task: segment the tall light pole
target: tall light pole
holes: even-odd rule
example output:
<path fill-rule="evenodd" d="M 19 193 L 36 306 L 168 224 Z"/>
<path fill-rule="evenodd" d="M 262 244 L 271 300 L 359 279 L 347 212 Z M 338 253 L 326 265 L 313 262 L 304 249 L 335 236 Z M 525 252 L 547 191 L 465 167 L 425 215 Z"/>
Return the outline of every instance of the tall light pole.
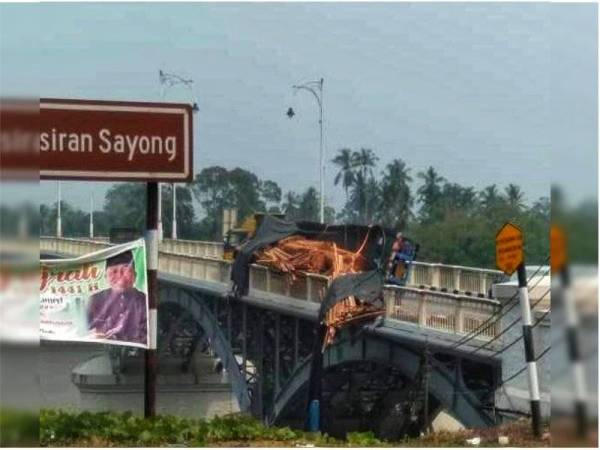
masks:
<path fill-rule="evenodd" d="M 59 238 L 63 237 L 62 236 L 62 226 L 61 205 L 61 182 L 59 179 L 57 182 L 57 215 L 56 232 L 56 236 Z"/>
<path fill-rule="evenodd" d="M 317 81 L 312 81 L 299 85 L 293 85 L 292 88 L 296 91 L 305 90 L 311 93 L 317 101 L 319 108 L 319 120 L 320 136 L 319 155 L 320 167 L 319 171 L 320 189 L 320 222 L 324 224 L 324 200 L 325 196 L 324 179 L 324 173 L 325 167 L 324 163 L 323 142 L 323 85 L 324 79 L 322 78 Z M 290 119 L 294 116 L 294 112 L 292 108 L 289 108 L 287 114 Z"/>
<path fill-rule="evenodd" d="M 176 74 L 164 72 L 163 70 L 159 70 L 159 83 L 167 88 L 177 85 L 184 85 L 189 89 L 193 99 L 194 99 L 194 95 L 192 87 L 193 83 L 193 79 L 186 79 Z M 177 239 L 177 228 L 176 205 L 176 188 L 175 183 L 172 183 L 172 220 L 171 239 Z M 195 114 L 198 110 L 197 102 L 193 101 L 192 109 Z M 162 240 L 162 220 L 159 219 L 159 233 Z M 162 92 L 162 98 L 164 102 L 165 90 L 163 87 Z M 159 218 L 161 215 L 161 209 L 159 206 Z M 159 189 L 159 204 L 160 206 L 160 187 Z"/>
<path fill-rule="evenodd" d="M 90 239 L 94 239 L 94 231 L 93 216 L 94 206 L 93 191 L 91 191 L 90 194 L 90 214 L 89 231 L 89 235 Z"/>

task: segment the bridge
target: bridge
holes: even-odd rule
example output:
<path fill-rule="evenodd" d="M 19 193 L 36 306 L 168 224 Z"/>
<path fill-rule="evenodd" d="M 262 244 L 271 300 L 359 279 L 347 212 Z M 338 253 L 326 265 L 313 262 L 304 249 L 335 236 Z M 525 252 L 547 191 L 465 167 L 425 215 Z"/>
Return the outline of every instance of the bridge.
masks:
<path fill-rule="evenodd" d="M 414 264 L 407 287 L 385 285 L 383 295 L 383 319 L 369 325 L 348 327 L 324 353 L 323 429 L 336 435 L 336 427 L 348 425 L 352 429 L 368 429 L 389 437 L 424 428 L 442 410 L 467 427 L 479 427 L 493 425 L 494 394 L 501 377 L 501 363 L 495 352 L 501 342 L 499 320 L 495 320 L 501 308 L 500 303 L 491 297 L 491 286 L 503 278 L 499 271 L 419 262 Z M 306 272 L 291 283 L 278 273 L 259 265 L 251 265 L 249 293 L 238 300 L 228 296 L 232 263 L 222 259 L 222 243 L 178 240 L 163 240 L 159 254 L 159 348 L 168 350 L 185 323 L 193 323 L 195 327 L 182 354 L 185 366 L 196 352 L 209 348 L 220 360 L 229 378 L 240 409 L 249 412 L 271 424 L 277 423 L 301 426 L 304 422 L 311 357 L 320 302 L 330 282 L 329 277 Z M 105 248 L 111 244 L 104 241 L 41 237 L 40 253 L 51 256 L 78 256 Z M 128 366 L 122 355 L 115 362 L 117 372 Z"/>

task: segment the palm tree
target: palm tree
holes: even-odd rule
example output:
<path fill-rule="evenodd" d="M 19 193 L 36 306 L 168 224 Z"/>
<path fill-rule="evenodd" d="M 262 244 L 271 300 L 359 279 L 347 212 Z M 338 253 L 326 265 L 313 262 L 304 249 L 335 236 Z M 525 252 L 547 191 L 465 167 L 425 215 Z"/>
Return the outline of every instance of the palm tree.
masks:
<path fill-rule="evenodd" d="M 484 188 L 479 194 L 480 199 L 482 204 L 485 209 L 488 209 L 492 207 L 497 205 L 501 200 L 501 196 L 495 183 Z"/>
<path fill-rule="evenodd" d="M 346 194 L 346 199 L 348 202 L 348 191 L 355 181 L 355 176 L 353 162 L 353 152 L 348 148 L 345 148 L 338 150 L 338 155 L 331 162 L 338 167 L 339 171 L 334 180 L 334 184 L 337 186 L 341 182 Z"/>
<path fill-rule="evenodd" d="M 505 190 L 506 197 L 509 205 L 514 208 L 519 209 L 524 207 L 523 199 L 524 195 L 520 187 L 514 184 L 510 183 Z"/>
<path fill-rule="evenodd" d="M 411 214 L 411 209 L 414 202 L 409 184 L 413 180 L 409 173 L 410 169 L 406 165 L 401 159 L 395 159 L 387 165 L 382 175 L 381 192 L 382 196 L 381 215 L 384 224 L 399 229 L 404 229 L 406 226 Z"/>
<path fill-rule="evenodd" d="M 432 166 L 429 166 L 425 172 L 419 172 L 416 176 L 424 181 L 417 191 L 418 199 L 422 204 L 421 209 L 421 218 L 431 219 L 434 208 L 441 195 L 441 184 L 446 181 L 444 177 L 440 176 Z"/>
<path fill-rule="evenodd" d="M 371 149 L 360 148 L 361 151 L 353 152 L 352 157 L 352 165 L 355 170 L 355 178 L 352 195 L 352 201 L 358 212 L 359 221 L 362 223 L 367 223 L 367 209 L 368 195 L 367 190 L 373 187 L 372 182 L 370 188 L 368 187 L 370 178 L 373 178 L 373 170 L 379 158 L 374 153 Z"/>
<path fill-rule="evenodd" d="M 361 148 L 359 152 L 354 152 L 352 157 L 353 163 L 353 167 L 357 169 L 358 173 L 362 175 L 364 181 L 367 179 L 369 175 L 373 176 L 373 169 L 379 159 L 374 153 L 371 149 Z"/>

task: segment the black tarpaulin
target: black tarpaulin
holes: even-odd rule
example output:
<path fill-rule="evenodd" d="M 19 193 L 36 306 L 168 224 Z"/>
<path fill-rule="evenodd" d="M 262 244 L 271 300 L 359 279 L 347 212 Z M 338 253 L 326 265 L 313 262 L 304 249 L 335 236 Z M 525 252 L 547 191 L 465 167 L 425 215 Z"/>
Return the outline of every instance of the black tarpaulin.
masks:
<path fill-rule="evenodd" d="M 381 274 L 378 270 L 371 270 L 371 271 L 355 273 L 340 276 L 335 278 L 332 282 L 321 305 L 319 312 L 319 321 L 322 321 L 328 310 L 338 302 L 347 298 L 353 296 L 365 303 L 371 303 L 381 297 L 383 284 Z"/>
<path fill-rule="evenodd" d="M 231 277 L 236 295 L 244 295 L 248 294 L 249 274 L 249 267 L 252 262 L 256 252 L 287 237 L 294 235 L 302 236 L 308 239 L 334 242 L 340 247 L 353 252 L 358 251 L 364 242 L 362 254 L 367 260 L 368 269 L 373 270 L 380 266 L 383 256 L 384 249 L 388 244 L 385 231 L 379 226 L 372 227 L 356 225 L 329 225 L 311 222 L 289 222 L 270 216 L 265 216 L 254 238 L 245 244 L 241 249 L 233 265 Z"/>

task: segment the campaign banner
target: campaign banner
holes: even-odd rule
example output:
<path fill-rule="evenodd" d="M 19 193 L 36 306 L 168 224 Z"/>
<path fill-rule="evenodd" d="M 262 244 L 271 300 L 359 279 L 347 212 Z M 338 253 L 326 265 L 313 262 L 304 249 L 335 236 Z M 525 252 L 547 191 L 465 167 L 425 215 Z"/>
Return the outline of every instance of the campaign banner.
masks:
<path fill-rule="evenodd" d="M 40 339 L 46 340 L 90 342 L 148 348 L 149 336 L 148 291 L 146 273 L 146 258 L 145 243 L 143 239 L 115 246 L 73 259 L 41 260 L 40 285 Z"/>

